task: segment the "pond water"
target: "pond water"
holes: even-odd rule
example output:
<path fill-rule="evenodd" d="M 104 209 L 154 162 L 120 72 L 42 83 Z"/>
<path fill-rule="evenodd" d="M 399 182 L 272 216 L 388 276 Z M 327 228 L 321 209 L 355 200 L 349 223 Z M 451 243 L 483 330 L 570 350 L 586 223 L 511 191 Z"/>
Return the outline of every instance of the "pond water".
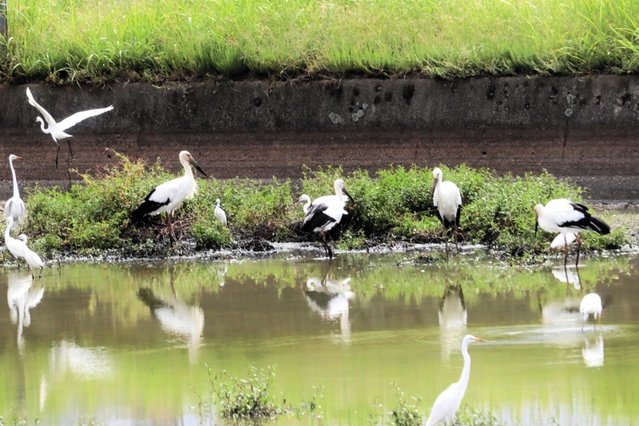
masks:
<path fill-rule="evenodd" d="M 16 416 L 42 424 L 214 424 L 215 420 L 204 404 L 211 392 L 209 377 L 223 371 L 234 377 L 247 378 L 250 366 L 274 370 L 274 393 L 297 405 L 317 395 L 321 419 L 281 417 L 278 424 L 389 424 L 387 413 L 397 405 L 394 383 L 410 402 L 419 396 L 418 408 L 426 417 L 437 395 L 460 376 L 463 361 L 459 342 L 467 332 L 488 341 L 471 345 L 472 371 L 464 402 L 473 408 L 491 412 L 505 424 L 639 425 L 639 257 L 627 256 L 585 260 L 579 271 L 558 266 L 530 270 L 495 266 L 475 255 L 465 255 L 448 264 L 415 264 L 416 254 L 340 254 L 331 262 L 292 252 L 268 259 L 219 262 L 199 261 L 110 264 L 70 264 L 46 270 L 42 279 L 32 282 L 26 271 L 6 270 L 0 274 L 0 285 L 7 294 L 7 304 L 0 307 L 0 376 L 3 381 L 0 412 L 6 419 Z M 595 329 L 591 318 L 583 330 L 578 308 L 581 296 L 596 290 L 605 303 L 601 325 Z"/>

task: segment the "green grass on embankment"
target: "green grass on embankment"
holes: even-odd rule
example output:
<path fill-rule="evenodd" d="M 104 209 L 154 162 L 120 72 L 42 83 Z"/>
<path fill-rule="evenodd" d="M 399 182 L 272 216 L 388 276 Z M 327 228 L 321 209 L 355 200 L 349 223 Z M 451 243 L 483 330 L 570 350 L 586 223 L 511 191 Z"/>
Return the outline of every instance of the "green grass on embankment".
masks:
<path fill-rule="evenodd" d="M 441 242 L 441 225 L 432 206 L 432 167 L 404 169 L 400 167 L 383 170 L 371 177 L 366 170 L 345 174 L 338 168 L 306 172 L 298 187 L 289 181 L 264 183 L 243 179 L 219 180 L 212 178 L 199 181 L 199 194 L 179 208 L 174 216 L 175 235 L 182 241 L 194 241 L 196 245 L 180 244 L 170 247 L 164 219 L 156 216 L 141 224 L 131 224 L 130 215 L 154 186 L 173 177 L 158 163 L 148 166 L 142 159 L 134 163 L 119 154 L 120 164 L 91 175 L 83 175 L 84 183 L 75 185 L 67 192 L 56 189 L 32 189 L 26 198 L 28 216 L 21 230 L 31 238 L 31 247 L 48 256 L 58 253 L 97 254 L 114 249 L 125 255 L 158 256 L 221 248 L 251 248 L 261 245 L 263 240 L 281 242 L 316 240 L 316 236 L 305 235 L 299 230 L 303 215 L 301 206 L 293 204 L 303 192 L 314 198 L 332 193 L 334 179 L 343 178 L 354 202 L 346 207 L 349 212 L 331 234 L 340 248 L 354 249 L 395 242 Z M 580 201 L 580 189 L 549 174 L 529 175 L 524 177 L 498 176 L 492 172 L 462 166 L 452 169 L 442 167 L 445 179 L 455 181 L 461 190 L 464 204 L 459 232 L 464 243 L 482 243 L 504 249 L 508 255 L 525 258 L 548 251 L 551 236 L 543 232 L 534 236 L 534 205 L 555 198 L 565 197 Z M 628 240 L 626 229 L 615 229 L 609 236 L 584 233 L 585 247 L 591 249 L 618 248 Z M 215 198 L 221 199 L 229 221 L 229 228 L 224 228 L 214 216 Z"/>
<path fill-rule="evenodd" d="M 639 70 L 639 2 L 632 0 L 409 0 L 386 1 L 354 0 L 317 1 L 313 0 L 65 0 L 52 1 L 19 0 L 10 2 L 8 15 L 10 35 L 0 67 L 0 81 L 21 82 L 45 79 L 52 82 L 158 80 L 168 78 L 202 77 L 214 75 L 234 76 L 250 73 L 284 78 L 301 74 L 350 73 L 389 75 L 416 73 L 431 77 L 455 78 L 485 74 L 506 75 L 521 73 L 544 74 L 566 74 L 600 72 L 633 73 Z"/>

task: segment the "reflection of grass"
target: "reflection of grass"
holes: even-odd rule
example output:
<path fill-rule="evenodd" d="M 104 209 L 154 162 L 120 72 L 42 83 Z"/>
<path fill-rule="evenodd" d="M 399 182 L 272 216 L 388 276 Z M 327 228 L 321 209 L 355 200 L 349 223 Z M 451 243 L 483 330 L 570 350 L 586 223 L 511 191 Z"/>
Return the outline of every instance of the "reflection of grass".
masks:
<path fill-rule="evenodd" d="M 10 38 L 0 72 L 10 78 L 21 79 L 46 78 L 54 82 L 90 79 L 100 83 L 115 79 L 130 81 L 142 78 L 157 81 L 167 76 L 207 76 L 213 74 L 234 75 L 248 72 L 284 76 L 305 72 L 322 74 L 352 72 L 378 75 L 417 72 L 428 76 L 450 78 L 489 74 L 539 73 L 544 74 L 590 73 L 594 70 L 630 73 L 638 70 L 636 35 L 638 26 L 639 7 L 634 0 L 601 1 L 579 0 L 481 1 L 452 0 L 444 2 L 398 0 L 390 2 L 351 1 L 255 0 L 236 2 L 218 2 L 191 0 L 106 2 L 97 0 L 54 2 L 23 0 L 9 7 Z"/>
<path fill-rule="evenodd" d="M 142 161 L 133 162 L 121 155 L 119 166 L 103 169 L 94 175 L 83 175 L 85 185 L 74 185 L 70 191 L 34 189 L 27 198 L 29 212 L 25 230 L 33 239 L 32 247 L 43 253 L 65 252 L 94 255 L 113 249 L 129 257 L 145 255 L 153 256 L 180 255 L 195 250 L 242 246 L 231 242 L 233 238 L 278 241 L 298 241 L 311 238 L 300 234 L 299 225 L 303 217 L 301 209 L 293 204 L 297 197 L 289 181 L 264 183 L 243 179 L 225 180 L 208 179 L 199 182 L 199 194 L 176 211 L 174 227 L 179 238 L 196 241 L 196 248 L 189 248 L 187 244 L 170 245 L 165 224 L 155 217 L 142 225 L 131 224 L 131 213 L 154 186 L 171 176 L 157 163 L 149 167 Z M 374 177 L 361 170 L 346 176 L 339 167 L 307 172 L 302 181 L 302 191 L 314 197 L 332 192 L 333 180 L 343 177 L 355 201 L 347 206 L 349 213 L 331 234 L 343 248 L 361 248 L 377 243 L 404 241 L 413 242 L 441 242 L 441 227 L 433 211 L 431 191 L 432 179 L 431 168 L 396 168 L 379 171 Z M 534 205 L 552 198 L 565 197 L 580 200 L 580 189 L 545 173 L 521 177 L 499 176 L 488 170 L 477 170 L 462 166 L 453 169 L 443 167 L 445 176 L 459 185 L 464 200 L 460 234 L 465 242 L 486 244 L 505 249 L 506 254 L 528 261 L 537 261 L 538 254 L 547 252 L 549 237 L 542 232 L 538 237 L 534 235 Z M 607 237 L 587 232 L 584 238 L 586 249 L 617 248 L 627 241 L 625 230 L 617 228 Z M 221 199 L 229 221 L 229 228 L 223 227 L 214 215 L 214 201 L 217 197 Z"/>

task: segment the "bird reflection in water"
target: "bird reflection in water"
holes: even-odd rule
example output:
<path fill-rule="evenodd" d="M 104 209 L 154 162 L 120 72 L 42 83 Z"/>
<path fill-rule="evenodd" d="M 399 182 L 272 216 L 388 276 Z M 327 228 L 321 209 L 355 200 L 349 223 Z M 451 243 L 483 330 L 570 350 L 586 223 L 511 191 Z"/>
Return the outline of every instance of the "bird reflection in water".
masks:
<path fill-rule="evenodd" d="M 603 335 L 599 334 L 595 339 L 594 344 L 591 344 L 590 340 L 586 336 L 584 339 L 584 345 L 582 349 L 582 354 L 584 362 L 587 367 L 600 367 L 604 365 L 604 346 Z"/>
<path fill-rule="evenodd" d="M 568 285 L 572 284 L 575 290 L 581 290 L 581 281 L 579 273 L 579 268 L 577 267 L 564 266 L 555 268 L 552 271 L 553 276 L 558 280 Z M 567 291 L 570 289 L 567 287 Z"/>
<path fill-rule="evenodd" d="M 351 290 L 350 283 L 351 277 L 339 280 L 329 278 L 328 270 L 323 279 L 312 277 L 308 278 L 306 285 L 307 288 L 305 292 L 307 302 L 312 310 L 320 315 L 321 318 L 328 321 L 339 321 L 340 327 L 340 331 L 339 335 L 334 335 L 334 340 L 338 343 L 349 344 L 351 335 L 351 326 L 349 318 L 349 300 L 353 299 L 354 294 Z"/>
<path fill-rule="evenodd" d="M 9 309 L 10 318 L 13 324 L 17 324 L 17 340 L 19 353 L 22 355 L 24 347 L 23 329 L 29 327 L 31 321 L 30 310 L 36 307 L 42 299 L 44 292 L 44 287 L 40 284 L 35 284 L 30 274 L 18 273 L 9 273 L 8 278 L 7 300 Z"/>
<path fill-rule="evenodd" d="M 447 284 L 441 301 L 439 307 L 438 315 L 440 331 L 441 353 L 443 360 L 448 361 L 451 354 L 460 352 L 460 342 L 466 333 L 467 319 L 467 314 L 462 287 L 461 285 L 453 285 Z"/>
<path fill-rule="evenodd" d="M 172 294 L 167 297 L 155 295 L 152 289 L 148 288 L 142 288 L 138 290 L 138 298 L 149 307 L 154 317 L 158 320 L 163 331 L 172 336 L 177 337 L 185 342 L 188 350 L 190 363 L 193 364 L 197 362 L 202 342 L 202 337 L 204 325 L 204 314 L 202 309 L 196 305 L 191 306 L 187 304 L 178 297 L 173 280 L 173 267 L 169 271 Z"/>

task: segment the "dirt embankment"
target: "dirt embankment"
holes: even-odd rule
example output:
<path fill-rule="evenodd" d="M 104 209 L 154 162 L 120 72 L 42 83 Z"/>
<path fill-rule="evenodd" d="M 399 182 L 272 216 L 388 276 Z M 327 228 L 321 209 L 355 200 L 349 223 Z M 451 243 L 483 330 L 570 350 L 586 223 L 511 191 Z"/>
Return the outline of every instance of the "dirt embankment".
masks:
<path fill-rule="evenodd" d="M 301 176 L 302 166 L 342 165 L 347 170 L 362 167 L 372 171 L 392 165 L 456 165 L 464 163 L 473 167 L 488 167 L 503 173 L 549 172 L 572 179 L 589 188 L 588 197 L 597 200 L 639 200 L 639 76 L 604 76 L 588 77 L 537 77 L 479 78 L 451 81 L 423 79 L 382 80 L 368 79 L 286 82 L 255 81 L 198 83 L 159 87 L 146 84 L 119 84 L 104 88 L 60 87 L 29 85 L 37 101 L 59 120 L 76 111 L 114 104 L 115 110 L 87 120 L 69 129 L 75 160 L 70 159 L 65 140 L 61 142 L 60 169 L 55 168 L 56 145 L 49 135 L 42 134 L 36 121 L 37 111 L 27 103 L 24 86 L 0 86 L 0 144 L 5 159 L 11 152 L 24 158 L 15 162 L 21 186 L 37 181 L 68 183 L 71 168 L 84 172 L 116 161 L 105 148 L 111 148 L 134 158 L 142 157 L 153 160 L 160 155 L 164 164 L 178 171 L 177 153 L 184 148 L 191 152 L 207 172 L 216 177 L 287 178 Z M 9 196 L 11 173 L 7 162 L 0 169 L 0 197 Z"/>

